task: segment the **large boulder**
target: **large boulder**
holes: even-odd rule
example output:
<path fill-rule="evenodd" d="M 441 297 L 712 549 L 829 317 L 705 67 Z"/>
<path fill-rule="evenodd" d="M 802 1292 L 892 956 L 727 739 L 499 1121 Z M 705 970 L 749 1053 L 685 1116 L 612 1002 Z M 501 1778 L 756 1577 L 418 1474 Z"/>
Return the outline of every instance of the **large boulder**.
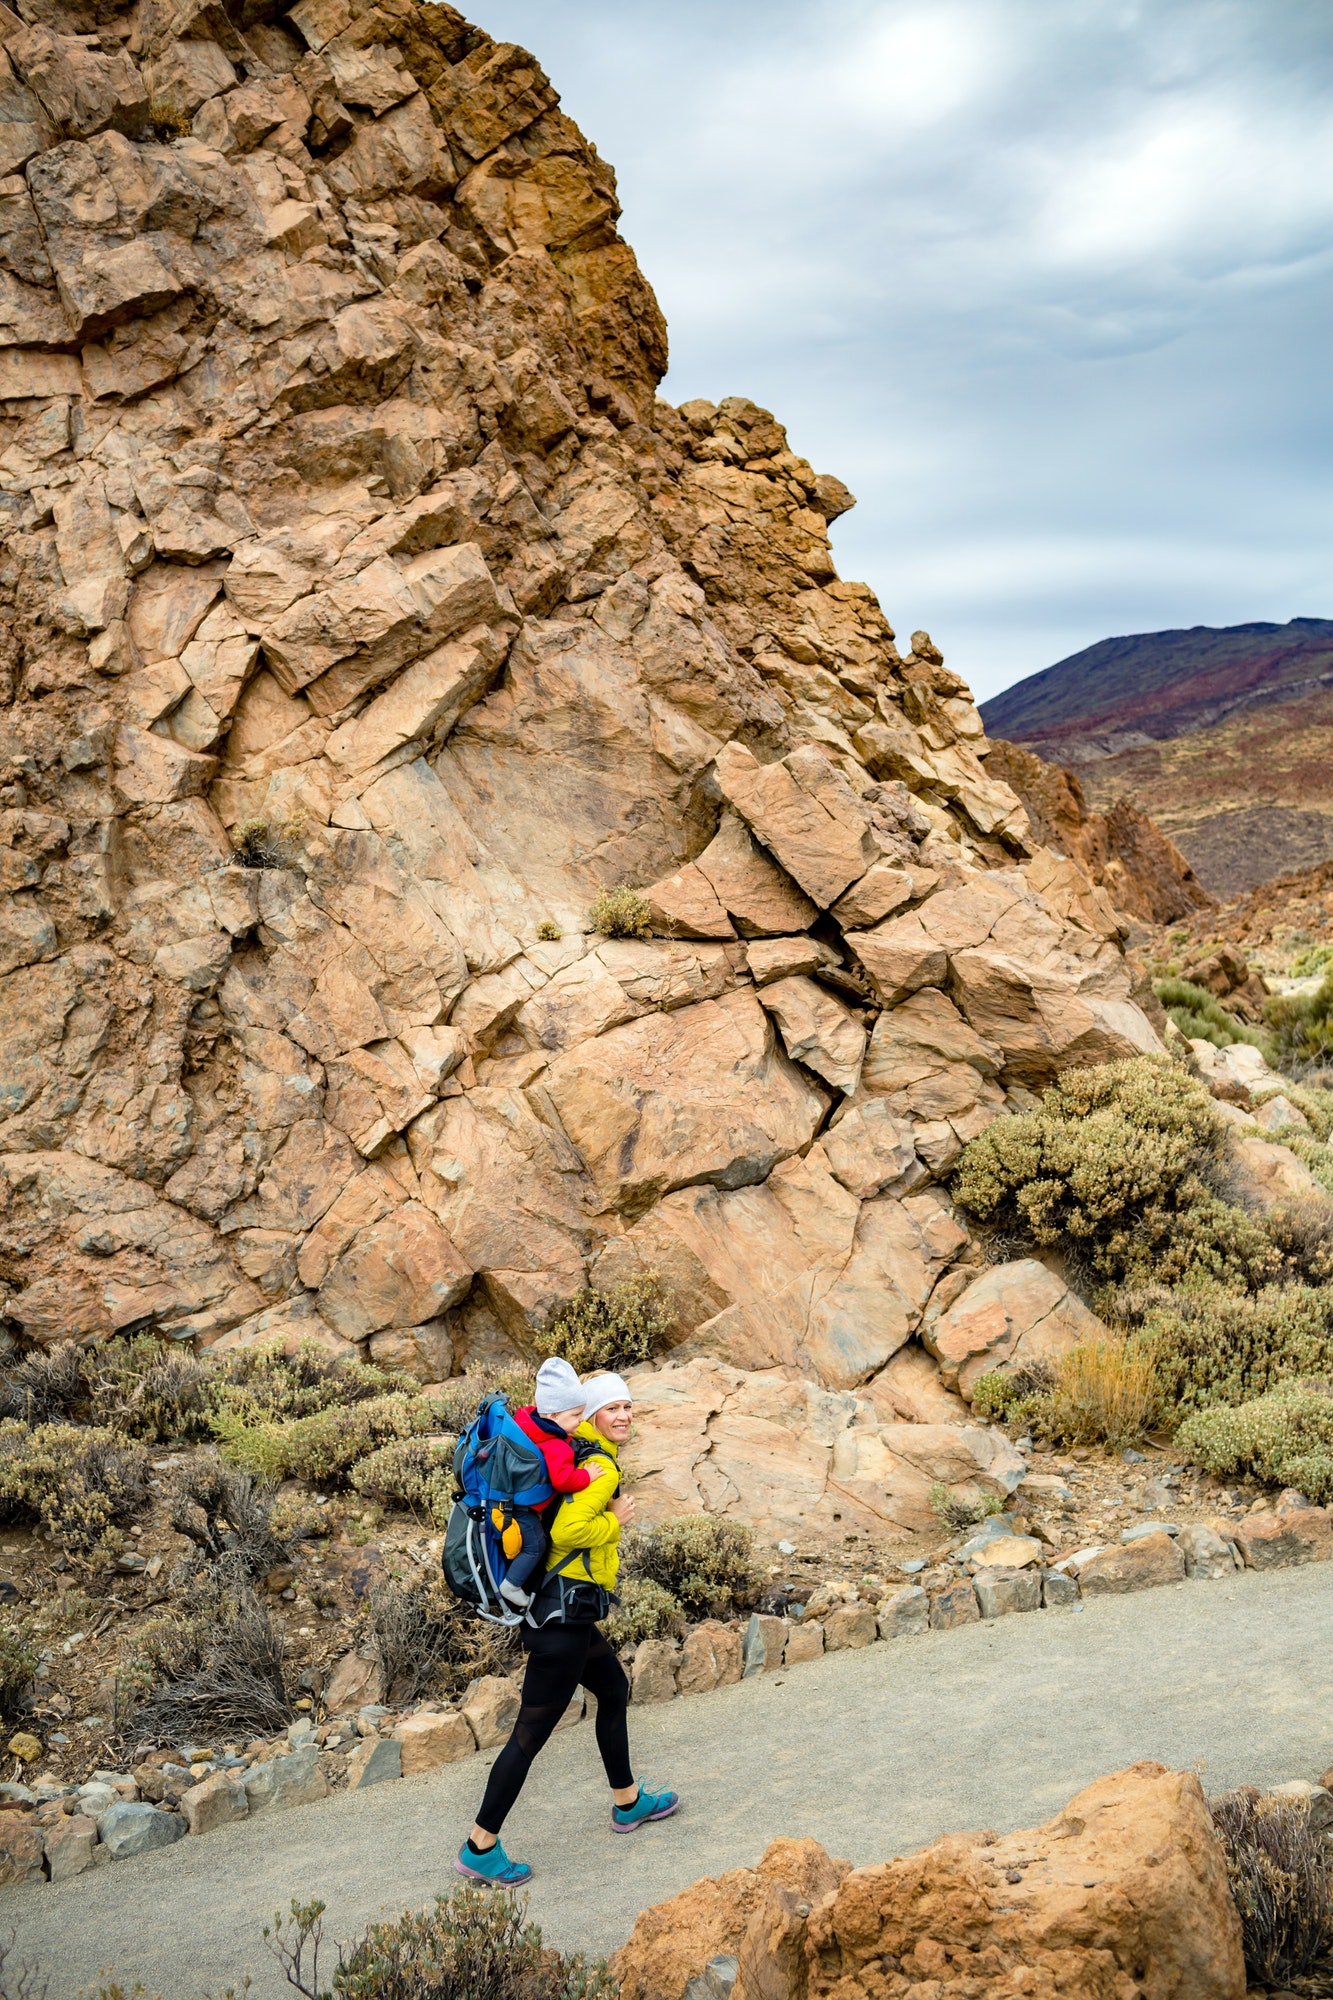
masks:
<path fill-rule="evenodd" d="M 943 1384 L 970 1402 L 975 1381 L 985 1373 L 1009 1374 L 1028 1364 L 1054 1361 L 1078 1343 L 1107 1337 L 1107 1329 L 1063 1280 L 1037 1260 L 1028 1258 L 992 1267 L 974 1280 L 949 1307 L 933 1319 L 928 1315 L 921 1339 L 939 1364 Z"/>

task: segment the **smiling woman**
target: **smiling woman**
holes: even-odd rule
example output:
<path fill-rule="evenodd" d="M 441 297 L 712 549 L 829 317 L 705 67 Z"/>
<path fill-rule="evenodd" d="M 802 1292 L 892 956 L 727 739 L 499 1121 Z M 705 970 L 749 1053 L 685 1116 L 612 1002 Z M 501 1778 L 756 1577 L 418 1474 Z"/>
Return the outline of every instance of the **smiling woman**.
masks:
<path fill-rule="evenodd" d="M 863 576 L 931 633 L 980 698 L 1108 633 L 1325 613 L 1330 498 L 1321 428 L 1323 349 L 1333 283 L 1333 30 L 1324 11 L 1293 0 L 1247 10 L 1213 0 L 1091 0 L 1075 9 L 1053 0 L 737 0 L 724 9 L 691 0 L 666 8 L 641 0 L 495 0 L 485 25 L 534 49 L 618 170 L 628 230 L 666 311 L 672 334 L 671 401 L 741 392 L 790 415 L 793 449 L 844 474 L 862 504 L 837 531 L 842 573 Z"/>
<path fill-rule="evenodd" d="M 634 1519 L 635 1501 L 620 1493 L 619 1450 L 629 1438 L 633 1415 L 630 1389 L 619 1375 L 603 1372 L 584 1384 L 584 1419 L 574 1434 L 576 1458 L 591 1475 L 590 1484 L 560 1501 L 551 1517 L 545 1582 L 535 1594 L 519 1632 L 528 1657 L 519 1712 L 510 1737 L 492 1767 L 477 1819 L 455 1862 L 457 1872 L 472 1879 L 510 1886 L 526 1881 L 533 1872 L 529 1864 L 509 1860 L 498 1835 L 524 1784 L 534 1759 L 562 1719 L 581 1685 L 596 1701 L 595 1739 L 612 1793 L 612 1829 L 623 1833 L 675 1813 L 680 1803 L 674 1791 L 652 1792 L 633 1778 L 626 1722 L 630 1684 L 599 1623 L 614 1604 L 621 1530 Z"/>

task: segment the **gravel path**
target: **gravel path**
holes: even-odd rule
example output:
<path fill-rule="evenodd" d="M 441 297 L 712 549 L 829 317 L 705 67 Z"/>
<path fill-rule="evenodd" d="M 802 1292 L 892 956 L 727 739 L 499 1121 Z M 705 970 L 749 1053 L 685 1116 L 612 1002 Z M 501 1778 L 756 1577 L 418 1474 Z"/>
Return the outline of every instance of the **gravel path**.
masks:
<path fill-rule="evenodd" d="M 1047 1818 L 1084 1782 L 1143 1756 L 1200 1768 L 1207 1790 L 1318 1774 L 1333 1761 L 1333 1567 L 1313 1566 L 1094 1602 L 1079 1612 L 1028 1615 L 845 1653 L 713 1694 L 630 1712 L 636 1766 L 647 1778 L 679 1788 L 687 1803 L 678 1818 L 627 1837 L 612 1836 L 590 1728 L 563 1731 L 544 1752 L 508 1829 L 510 1850 L 537 1867 L 531 1906 L 553 1943 L 605 1952 L 624 1939 L 639 1909 L 707 1873 L 754 1860 L 775 1835 L 806 1832 L 860 1863 L 912 1848 L 944 1831 L 990 1825 L 1001 1831 Z M 48 1974 L 52 2000 L 72 2000 L 106 1966 L 170 2000 L 215 2000 L 248 1969 L 259 2000 L 290 1993 L 262 1950 L 259 1927 L 294 1896 L 324 1898 L 333 1935 L 348 1935 L 382 1910 L 423 1903 L 453 1880 L 450 1862 L 480 1794 L 484 1758 L 258 1820 L 60 1884 L 0 1890 L 0 1932 L 15 1928 L 18 1951 Z"/>

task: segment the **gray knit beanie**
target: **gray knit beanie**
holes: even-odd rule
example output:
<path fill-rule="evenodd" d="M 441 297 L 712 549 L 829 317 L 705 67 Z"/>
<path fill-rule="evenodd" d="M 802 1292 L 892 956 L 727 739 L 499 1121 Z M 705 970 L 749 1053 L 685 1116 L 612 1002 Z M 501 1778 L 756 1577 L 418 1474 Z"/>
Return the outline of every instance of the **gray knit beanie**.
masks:
<path fill-rule="evenodd" d="M 552 1417 L 559 1413 L 583 1407 L 584 1390 L 572 1366 L 564 1358 L 550 1357 L 541 1363 L 536 1379 L 536 1409 L 541 1416 Z"/>

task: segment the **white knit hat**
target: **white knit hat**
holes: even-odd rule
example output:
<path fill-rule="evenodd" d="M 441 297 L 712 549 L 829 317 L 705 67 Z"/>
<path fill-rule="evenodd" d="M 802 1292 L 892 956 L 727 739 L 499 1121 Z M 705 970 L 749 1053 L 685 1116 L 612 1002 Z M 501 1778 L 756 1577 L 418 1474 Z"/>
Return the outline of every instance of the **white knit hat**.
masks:
<path fill-rule="evenodd" d="M 550 1417 L 582 1406 L 585 1392 L 574 1369 L 566 1359 L 551 1356 L 541 1363 L 536 1378 L 536 1409 L 541 1416 Z"/>
<path fill-rule="evenodd" d="M 608 1372 L 592 1376 L 583 1387 L 581 1393 L 584 1398 L 584 1420 L 588 1421 L 598 1412 L 609 1405 L 620 1402 L 632 1402 L 632 1393 L 622 1377 L 618 1374 Z"/>

